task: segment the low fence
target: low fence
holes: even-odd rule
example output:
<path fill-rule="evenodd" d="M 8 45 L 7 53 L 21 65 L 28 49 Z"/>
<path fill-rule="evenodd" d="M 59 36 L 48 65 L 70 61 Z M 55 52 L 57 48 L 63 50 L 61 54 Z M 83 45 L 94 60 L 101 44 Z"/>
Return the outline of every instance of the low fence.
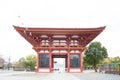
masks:
<path fill-rule="evenodd" d="M 111 63 L 113 64 L 108 64 L 100 65 L 99 68 L 99 72 L 112 74 L 119 74 L 120 76 L 120 63 Z"/>

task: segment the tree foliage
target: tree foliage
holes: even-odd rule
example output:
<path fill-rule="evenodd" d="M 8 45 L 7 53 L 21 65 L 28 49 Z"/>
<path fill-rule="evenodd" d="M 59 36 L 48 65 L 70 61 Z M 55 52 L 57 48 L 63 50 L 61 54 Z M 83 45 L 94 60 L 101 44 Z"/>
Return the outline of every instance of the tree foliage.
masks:
<path fill-rule="evenodd" d="M 93 42 L 87 47 L 89 48 L 85 51 L 84 55 L 84 59 L 83 57 L 84 61 L 84 64 L 89 65 L 94 67 L 95 71 L 96 73 L 97 71 L 97 66 L 96 68 L 97 64 L 101 63 L 99 62 L 101 61 L 108 56 L 107 51 L 107 49 L 103 46 L 102 46 L 100 42 Z"/>
<path fill-rule="evenodd" d="M 118 56 L 110 59 L 110 63 L 120 63 L 120 57 Z"/>
<path fill-rule="evenodd" d="M 32 54 L 25 57 L 26 58 L 23 57 L 19 59 L 19 62 L 23 64 L 26 68 L 29 67 L 31 71 L 32 69 L 32 71 L 35 70 L 36 62 L 36 56 Z"/>

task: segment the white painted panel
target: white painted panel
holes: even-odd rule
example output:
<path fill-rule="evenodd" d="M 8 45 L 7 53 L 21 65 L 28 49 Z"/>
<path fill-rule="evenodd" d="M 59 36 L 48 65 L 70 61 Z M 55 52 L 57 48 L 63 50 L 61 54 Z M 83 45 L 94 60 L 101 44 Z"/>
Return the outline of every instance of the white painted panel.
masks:
<path fill-rule="evenodd" d="M 79 69 L 70 69 L 70 72 L 81 72 L 81 70 Z"/>
<path fill-rule="evenodd" d="M 39 69 L 39 72 L 50 72 L 50 70 L 48 69 Z"/>

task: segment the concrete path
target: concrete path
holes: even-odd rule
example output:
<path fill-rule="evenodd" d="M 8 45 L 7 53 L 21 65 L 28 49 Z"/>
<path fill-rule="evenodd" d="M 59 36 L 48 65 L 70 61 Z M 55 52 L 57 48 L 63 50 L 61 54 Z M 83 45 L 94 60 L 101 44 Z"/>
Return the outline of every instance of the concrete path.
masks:
<path fill-rule="evenodd" d="M 76 77 L 80 79 L 78 80 L 120 80 L 120 75 L 113 74 L 109 74 L 95 73 L 83 73 L 79 74 L 72 74 Z"/>
<path fill-rule="evenodd" d="M 61 72 L 47 73 L 39 73 L 31 72 L 27 72 L 23 71 L 25 72 L 22 72 L 18 71 L 20 72 L 14 71 L 1 71 L 0 69 L 0 80 L 120 80 L 120 75 L 108 74 L 96 73 L 92 72 L 78 73 L 69 73 Z"/>
<path fill-rule="evenodd" d="M 80 79 L 71 74 L 67 73 L 53 73 L 49 75 L 43 80 L 80 80 Z"/>

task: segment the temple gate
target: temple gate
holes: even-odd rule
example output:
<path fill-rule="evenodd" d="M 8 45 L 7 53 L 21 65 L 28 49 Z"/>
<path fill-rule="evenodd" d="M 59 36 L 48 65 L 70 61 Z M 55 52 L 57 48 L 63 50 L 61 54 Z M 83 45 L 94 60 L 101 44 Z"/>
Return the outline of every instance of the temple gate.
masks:
<path fill-rule="evenodd" d="M 65 67 L 67 72 L 82 72 L 83 68 L 82 59 L 82 53 L 86 48 L 87 44 L 88 44 L 102 32 L 105 28 L 106 27 L 92 28 L 26 28 L 17 26 L 13 26 L 17 32 L 27 40 L 33 47 L 33 48 L 37 53 L 36 68 L 36 72 L 52 72 L 54 68 L 54 63 L 53 59 L 56 58 L 65 58 Z"/>

